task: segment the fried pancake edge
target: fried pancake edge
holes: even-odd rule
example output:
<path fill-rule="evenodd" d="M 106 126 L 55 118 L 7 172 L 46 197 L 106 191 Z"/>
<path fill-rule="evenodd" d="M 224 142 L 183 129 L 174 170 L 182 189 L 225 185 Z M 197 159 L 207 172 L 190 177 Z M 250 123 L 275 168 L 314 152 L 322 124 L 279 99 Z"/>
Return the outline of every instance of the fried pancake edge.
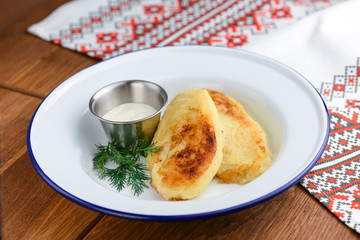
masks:
<path fill-rule="evenodd" d="M 244 184 L 250 182 L 255 179 L 267 170 L 272 163 L 270 150 L 268 146 L 266 134 L 260 125 L 260 124 L 253 120 L 249 114 L 245 111 L 244 107 L 233 98 L 222 93 L 210 90 L 208 91 L 216 106 L 224 126 L 226 139 L 223 151 L 223 160 L 217 174 L 219 178 L 219 182 L 226 183 L 235 183 Z"/>
<path fill-rule="evenodd" d="M 202 89 L 192 89 L 178 94 L 169 105 L 165 111 L 162 119 L 155 134 L 153 141 L 164 150 L 147 158 L 147 167 L 150 173 L 152 186 L 167 200 L 184 200 L 191 199 L 197 196 L 204 190 L 214 177 L 218 171 L 220 167 L 223 155 L 222 151 L 224 146 L 225 138 L 223 125 L 215 105 L 207 91 Z"/>

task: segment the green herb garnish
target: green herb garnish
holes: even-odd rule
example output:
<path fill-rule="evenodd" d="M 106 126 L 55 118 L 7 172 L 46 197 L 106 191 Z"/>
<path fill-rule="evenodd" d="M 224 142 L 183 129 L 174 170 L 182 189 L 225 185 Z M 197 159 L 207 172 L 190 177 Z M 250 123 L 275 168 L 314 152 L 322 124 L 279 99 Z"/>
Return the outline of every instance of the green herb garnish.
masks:
<path fill-rule="evenodd" d="M 93 161 L 93 167 L 97 172 L 100 179 L 107 179 L 113 187 L 114 186 L 119 192 L 126 186 L 131 186 L 131 188 L 134 192 L 134 195 L 139 196 L 144 191 L 143 189 L 148 187 L 145 183 L 146 180 L 150 180 L 149 176 L 145 173 L 146 168 L 140 161 L 140 156 L 145 157 L 149 154 L 157 153 L 161 150 L 159 146 L 155 146 L 155 143 L 148 144 L 148 142 L 144 140 L 140 140 L 137 146 L 132 149 L 120 148 L 110 141 L 107 146 L 100 145 L 96 145 L 97 152 L 94 154 Z M 116 168 L 112 169 L 105 167 L 108 161 L 114 162 L 117 166 Z"/>

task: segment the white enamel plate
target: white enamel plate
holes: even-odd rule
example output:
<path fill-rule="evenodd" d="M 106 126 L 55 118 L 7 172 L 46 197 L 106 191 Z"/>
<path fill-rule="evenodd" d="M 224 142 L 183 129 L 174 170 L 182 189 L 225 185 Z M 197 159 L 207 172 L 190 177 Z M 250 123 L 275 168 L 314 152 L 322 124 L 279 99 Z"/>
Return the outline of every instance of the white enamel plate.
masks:
<path fill-rule="evenodd" d="M 44 181 L 63 196 L 87 208 L 111 215 L 135 219 L 158 220 L 176 220 L 200 218 L 228 213 L 255 205 L 279 194 L 295 184 L 310 171 L 322 154 L 326 146 L 329 134 L 329 118 L 325 104 L 313 86 L 299 74 L 283 64 L 262 56 L 244 51 L 218 47 L 196 46 L 158 48 L 129 53 L 94 65 L 74 75 L 55 88 L 44 100 L 35 113 L 28 130 L 28 151 L 35 168 Z M 88 106 L 89 99 L 100 88 L 114 82 L 132 79 L 140 79 L 152 81 L 160 85 L 167 91 L 170 101 L 180 91 L 195 88 L 207 88 L 223 92 L 233 97 L 243 104 L 250 115 L 261 124 L 268 136 L 268 140 L 273 156 L 273 164 L 265 173 L 247 185 L 219 184 L 215 178 L 202 194 L 195 199 L 187 201 L 166 201 L 151 187 L 136 198 L 128 188 L 118 192 L 105 181 L 100 181 L 92 167 L 92 156 L 95 151 L 95 144 L 106 144 L 107 140 L 100 124 L 90 113 Z"/>

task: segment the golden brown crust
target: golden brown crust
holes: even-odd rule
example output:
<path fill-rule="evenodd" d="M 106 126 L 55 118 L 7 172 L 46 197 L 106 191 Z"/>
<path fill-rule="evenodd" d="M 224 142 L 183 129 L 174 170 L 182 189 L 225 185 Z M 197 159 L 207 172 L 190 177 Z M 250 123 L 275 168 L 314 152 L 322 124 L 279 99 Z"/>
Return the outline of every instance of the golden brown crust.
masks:
<path fill-rule="evenodd" d="M 184 125 L 179 129 L 172 129 L 171 136 L 171 145 L 169 151 L 171 152 L 179 146 L 182 142 L 186 142 L 186 145 L 183 149 L 175 151 L 167 157 L 167 161 L 163 164 L 159 170 L 159 174 L 163 176 L 162 181 L 165 184 L 169 187 L 173 187 L 190 185 L 208 169 L 216 153 L 216 140 L 214 128 L 202 115 L 201 117 L 204 121 L 201 122 L 191 123 Z"/>
<path fill-rule="evenodd" d="M 228 98 L 225 94 L 211 90 L 208 90 L 209 93 L 216 106 L 217 110 L 221 113 L 225 114 L 232 117 L 234 119 L 239 120 L 237 121 L 242 121 L 246 120 L 246 113 L 242 111 L 239 111 L 239 110 L 236 103 L 233 99 Z"/>
<path fill-rule="evenodd" d="M 224 144 L 224 129 L 215 105 L 207 91 L 199 89 L 192 89 L 178 94 L 170 103 L 164 113 L 154 137 L 153 141 L 162 148 L 162 151 L 147 157 L 147 167 L 151 177 L 152 185 L 166 200 L 184 200 L 193 198 L 199 195 L 207 186 L 216 174 L 220 166 L 222 158 L 222 152 Z"/>

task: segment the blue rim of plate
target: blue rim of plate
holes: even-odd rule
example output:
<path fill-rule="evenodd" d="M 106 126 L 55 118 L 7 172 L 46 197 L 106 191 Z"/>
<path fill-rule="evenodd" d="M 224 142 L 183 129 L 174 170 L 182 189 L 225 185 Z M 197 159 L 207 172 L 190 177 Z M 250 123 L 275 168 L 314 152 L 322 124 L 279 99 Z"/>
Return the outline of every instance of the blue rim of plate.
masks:
<path fill-rule="evenodd" d="M 300 181 L 316 164 L 322 155 L 326 147 L 330 133 L 330 121 L 328 109 L 323 99 L 314 86 L 304 77 L 299 73 L 290 67 L 274 59 L 255 53 L 241 49 L 232 49 L 225 47 L 220 47 L 196 45 L 197 46 L 174 46 L 160 47 L 161 48 L 189 48 L 193 47 L 198 48 L 198 47 L 205 48 L 222 48 L 231 51 L 237 51 L 252 55 L 258 58 L 264 59 L 267 61 L 273 62 L 297 74 L 311 86 L 320 98 L 327 114 L 326 134 L 323 140 L 322 144 L 314 158 L 304 170 L 303 170 L 296 176 L 285 184 L 269 193 L 245 203 L 224 209 L 201 213 L 182 215 L 153 215 L 137 214 L 120 211 L 107 208 L 96 205 L 79 198 L 63 189 L 54 182 L 44 173 L 38 164 L 32 150 L 30 136 L 31 138 L 31 130 L 34 119 L 38 111 L 45 100 L 47 98 L 51 95 L 53 91 L 59 87 L 65 82 L 74 77 L 77 73 L 65 80 L 52 90 L 42 101 L 34 113 L 29 125 L 27 133 L 27 148 L 30 159 L 33 166 L 42 179 L 52 188 L 61 195 L 66 198 L 86 208 L 102 213 L 113 216 L 118 217 L 136 220 L 159 221 L 180 221 L 201 219 L 223 215 L 249 208 L 264 202 L 282 193 Z M 143 51 L 152 51 L 159 48 L 159 47 L 155 48 L 139 50 L 128 53 L 126 55 Z M 94 64 L 81 70 L 80 72 L 101 63 L 112 60 L 113 58 L 108 59 Z M 120 55 L 114 58 L 122 57 L 124 55 Z"/>

